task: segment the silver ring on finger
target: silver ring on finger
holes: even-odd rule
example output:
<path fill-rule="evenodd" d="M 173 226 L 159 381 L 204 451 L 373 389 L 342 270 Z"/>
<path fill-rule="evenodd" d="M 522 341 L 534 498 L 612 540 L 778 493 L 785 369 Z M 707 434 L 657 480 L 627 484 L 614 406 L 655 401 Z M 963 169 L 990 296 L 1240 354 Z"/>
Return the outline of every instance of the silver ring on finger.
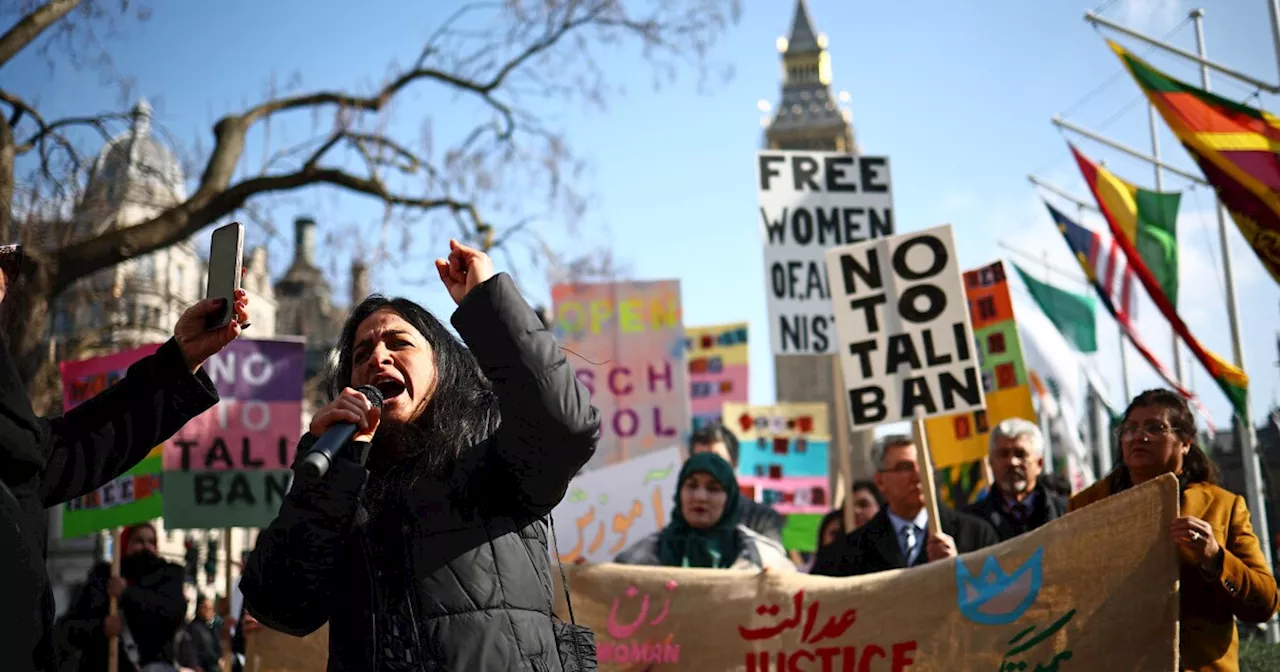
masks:
<path fill-rule="evenodd" d="M 1191 533 L 1191 537 L 1193 541 L 1199 541 L 1201 537 L 1200 533 L 1197 531 L 1192 531 Z"/>

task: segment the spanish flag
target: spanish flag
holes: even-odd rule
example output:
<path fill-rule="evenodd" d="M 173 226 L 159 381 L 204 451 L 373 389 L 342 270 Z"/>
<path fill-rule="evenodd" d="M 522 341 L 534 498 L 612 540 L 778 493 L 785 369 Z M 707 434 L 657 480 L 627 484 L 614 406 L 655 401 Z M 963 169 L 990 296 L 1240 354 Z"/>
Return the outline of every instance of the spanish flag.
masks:
<path fill-rule="evenodd" d="M 1218 96 L 1173 78 L 1155 69 L 1114 42 L 1108 41 L 1148 98 L 1198 165 L 1224 205 L 1231 213 L 1241 232 L 1274 279 L 1280 284 L 1280 117 Z"/>

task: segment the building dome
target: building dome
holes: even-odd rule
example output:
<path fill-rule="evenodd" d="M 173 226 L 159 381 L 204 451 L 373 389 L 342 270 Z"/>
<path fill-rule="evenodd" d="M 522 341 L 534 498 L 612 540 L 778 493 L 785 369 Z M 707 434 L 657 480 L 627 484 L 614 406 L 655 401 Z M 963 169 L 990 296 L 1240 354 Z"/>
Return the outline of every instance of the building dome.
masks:
<path fill-rule="evenodd" d="M 103 147 L 95 161 L 83 209 L 96 226 L 108 217 L 117 225 L 130 225 L 137 222 L 117 220 L 134 218 L 122 210 L 141 209 L 136 215 L 145 218 L 186 200 L 185 175 L 181 165 L 169 148 L 151 134 L 152 109 L 144 98 L 133 108 L 131 128 L 113 138 Z"/>

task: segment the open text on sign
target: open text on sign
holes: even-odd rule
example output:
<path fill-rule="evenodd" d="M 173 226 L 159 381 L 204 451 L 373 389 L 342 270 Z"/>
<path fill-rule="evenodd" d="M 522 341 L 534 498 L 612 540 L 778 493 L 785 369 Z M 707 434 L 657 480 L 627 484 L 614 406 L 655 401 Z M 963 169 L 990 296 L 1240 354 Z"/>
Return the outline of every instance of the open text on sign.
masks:
<path fill-rule="evenodd" d="M 977 352 L 950 224 L 940 227 L 828 250 L 827 258 L 842 369 L 849 400 L 851 424 L 855 428 L 983 409 L 985 402 Z"/>
<path fill-rule="evenodd" d="M 889 158 L 816 151 L 762 151 L 757 154 L 757 181 L 771 339 L 774 355 L 809 355 L 834 353 L 836 337 L 824 253 L 829 248 L 892 236 L 894 227 Z"/>

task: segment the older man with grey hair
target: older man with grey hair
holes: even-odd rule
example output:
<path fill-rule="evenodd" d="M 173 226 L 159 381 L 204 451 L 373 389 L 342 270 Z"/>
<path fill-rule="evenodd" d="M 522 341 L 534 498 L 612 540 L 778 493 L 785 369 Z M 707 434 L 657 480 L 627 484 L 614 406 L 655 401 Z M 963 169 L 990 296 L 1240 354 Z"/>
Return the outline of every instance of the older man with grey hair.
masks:
<path fill-rule="evenodd" d="M 996 425 L 989 434 L 989 460 L 995 482 L 983 499 L 968 508 L 968 512 L 990 522 L 1003 541 L 1037 528 L 1066 514 L 1068 500 L 1045 487 L 1040 478 L 1044 464 L 1044 438 L 1036 423 L 1020 418 L 1010 418 Z"/>
<path fill-rule="evenodd" d="M 880 438 L 873 447 L 872 458 L 878 469 L 874 479 L 885 502 L 877 515 L 843 539 L 820 549 L 811 574 L 844 577 L 911 567 L 973 551 L 998 543 L 997 534 L 985 520 L 938 505 L 941 534 L 930 536 L 920 468 L 921 457 L 912 438 L 904 435 L 891 435 Z"/>

